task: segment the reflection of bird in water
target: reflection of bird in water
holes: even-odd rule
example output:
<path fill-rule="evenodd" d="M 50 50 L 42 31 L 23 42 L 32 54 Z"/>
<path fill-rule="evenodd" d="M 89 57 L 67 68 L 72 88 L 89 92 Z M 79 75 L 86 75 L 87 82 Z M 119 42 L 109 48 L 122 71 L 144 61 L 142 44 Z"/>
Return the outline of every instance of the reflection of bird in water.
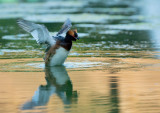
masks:
<path fill-rule="evenodd" d="M 76 41 L 78 38 L 77 30 L 68 30 L 72 27 L 71 22 L 68 18 L 63 25 L 61 30 L 57 33 L 57 35 L 53 37 L 50 35 L 48 30 L 44 25 L 36 24 L 32 22 L 27 21 L 22 19 L 19 19 L 17 22 L 19 26 L 27 32 L 31 34 L 37 42 L 39 44 L 47 44 L 46 54 L 44 59 L 47 66 L 51 66 L 62 65 L 67 57 L 72 46 L 72 41 Z M 60 35 L 64 33 L 66 33 L 66 36 L 64 37 Z"/>
<path fill-rule="evenodd" d="M 23 110 L 28 109 L 32 109 L 37 106 L 45 106 L 48 102 L 50 98 L 53 94 L 57 94 L 58 97 L 62 100 L 64 104 L 72 104 L 72 102 L 77 102 L 77 91 L 73 91 L 73 87 L 67 72 L 64 66 L 58 66 L 56 67 L 46 67 L 45 69 L 45 73 L 46 77 L 45 77 L 47 84 L 48 85 L 40 85 L 39 87 L 30 101 L 25 103 L 22 107 Z"/>

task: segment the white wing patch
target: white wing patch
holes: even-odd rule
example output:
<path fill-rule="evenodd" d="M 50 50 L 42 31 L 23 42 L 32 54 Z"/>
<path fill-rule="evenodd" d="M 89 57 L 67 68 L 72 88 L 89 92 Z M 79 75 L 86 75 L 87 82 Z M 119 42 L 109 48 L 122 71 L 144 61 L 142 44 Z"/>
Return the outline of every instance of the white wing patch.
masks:
<path fill-rule="evenodd" d="M 38 34 L 37 30 L 35 30 L 31 32 L 31 34 L 35 39 L 38 44 Z"/>

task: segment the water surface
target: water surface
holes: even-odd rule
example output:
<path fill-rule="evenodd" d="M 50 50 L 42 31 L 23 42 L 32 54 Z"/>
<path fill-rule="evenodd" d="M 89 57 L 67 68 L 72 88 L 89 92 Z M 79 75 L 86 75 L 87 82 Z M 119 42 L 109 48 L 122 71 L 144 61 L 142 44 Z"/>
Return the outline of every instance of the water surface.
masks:
<path fill-rule="evenodd" d="M 12 3 L 1 3 L 0 6 L 0 75 L 0 112 L 4 113 L 13 112 L 22 112 L 31 113 L 35 112 L 42 113 L 83 113 L 153 113 L 160 113 L 160 88 L 159 90 L 160 82 L 160 60 L 159 62 L 160 54 L 160 30 L 159 32 L 160 27 L 159 0 L 136 0 L 132 1 L 124 0 L 116 0 L 112 1 L 108 0 L 80 1 L 53 1 L 49 0 L 45 2 L 44 1 L 34 2 L 16 2 L 16 0 Z M 38 23 L 43 24 L 47 27 L 52 35 L 56 34 L 65 20 L 68 16 L 72 20 L 73 28 L 77 28 L 80 40 L 75 42 L 67 60 L 63 66 L 47 68 L 44 65 L 43 59 L 45 46 L 37 45 L 35 40 L 28 34 L 19 28 L 15 21 L 19 18 L 21 18 Z"/>

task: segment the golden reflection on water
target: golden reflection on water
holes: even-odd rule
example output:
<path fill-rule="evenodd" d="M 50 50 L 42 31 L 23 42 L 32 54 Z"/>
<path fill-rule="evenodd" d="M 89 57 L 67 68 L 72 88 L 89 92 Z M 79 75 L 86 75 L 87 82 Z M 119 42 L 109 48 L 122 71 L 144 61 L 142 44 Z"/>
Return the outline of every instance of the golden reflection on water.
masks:
<path fill-rule="evenodd" d="M 55 67 L 46 67 L 45 69 L 45 73 L 46 85 L 40 85 L 36 91 L 35 91 L 34 95 L 30 101 L 28 101 L 24 104 L 23 105 L 21 109 L 23 110 L 27 110 L 34 109 L 36 107 L 41 106 L 45 106 L 48 102 L 51 96 L 53 95 L 57 95 L 62 102 L 67 105 L 72 104 L 72 102 L 77 102 L 77 96 L 78 98 L 77 91 L 73 91 L 73 87 L 70 79 L 66 70 L 64 66 L 57 66 Z"/>
<path fill-rule="evenodd" d="M 154 71 L 150 69 L 153 67 L 151 67 L 146 70 L 135 72 L 130 73 L 126 72 L 123 72 L 121 75 L 119 85 L 120 83 L 120 93 L 119 97 L 121 101 L 120 108 L 123 113 L 159 113 L 160 111 L 160 74 L 159 70 Z"/>
<path fill-rule="evenodd" d="M 44 72 L 0 72 L 0 103 L 1 105 L 0 112 L 4 113 L 7 112 L 34 112 L 63 113 L 65 112 L 76 113 L 74 112 L 81 113 L 84 111 L 88 113 L 107 113 L 105 112 L 114 113 L 160 113 L 160 76 L 159 77 L 160 64 L 159 60 L 149 59 L 126 59 L 128 63 L 128 67 L 130 67 L 130 64 L 137 63 L 143 65 L 143 67 L 139 68 L 140 67 L 128 69 L 126 63 L 122 69 L 122 64 L 115 63 L 115 65 L 109 65 L 112 66 L 105 69 L 107 70 L 92 70 L 88 69 L 77 71 L 75 70 L 73 71 L 69 69 L 66 70 L 65 67 L 50 68 L 46 68 Z M 110 59 L 111 61 L 115 61 L 115 59 Z M 116 60 L 118 62 L 122 60 Z M 40 98 L 34 98 L 38 96 Z"/>

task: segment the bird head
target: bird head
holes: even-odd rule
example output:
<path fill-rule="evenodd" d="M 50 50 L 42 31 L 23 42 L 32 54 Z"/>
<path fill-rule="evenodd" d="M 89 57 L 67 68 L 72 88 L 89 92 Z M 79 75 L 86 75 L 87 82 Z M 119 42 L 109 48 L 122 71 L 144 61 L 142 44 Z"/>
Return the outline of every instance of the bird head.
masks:
<path fill-rule="evenodd" d="M 78 36 L 77 29 L 73 30 L 70 30 L 66 33 L 66 37 L 70 38 L 70 40 L 75 41 L 78 39 L 79 40 Z"/>

